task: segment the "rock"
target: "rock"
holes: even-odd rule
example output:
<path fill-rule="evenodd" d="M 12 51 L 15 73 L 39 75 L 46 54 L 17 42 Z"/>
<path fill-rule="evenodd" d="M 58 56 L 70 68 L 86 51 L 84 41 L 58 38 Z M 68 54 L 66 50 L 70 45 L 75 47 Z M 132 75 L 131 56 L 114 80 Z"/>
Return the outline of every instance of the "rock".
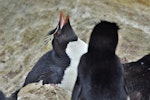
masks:
<path fill-rule="evenodd" d="M 19 93 L 18 94 L 18 100 L 70 100 L 71 94 L 71 92 L 65 90 L 55 85 L 47 84 L 43 85 L 39 83 L 34 83 L 30 84 L 21 89 Z"/>

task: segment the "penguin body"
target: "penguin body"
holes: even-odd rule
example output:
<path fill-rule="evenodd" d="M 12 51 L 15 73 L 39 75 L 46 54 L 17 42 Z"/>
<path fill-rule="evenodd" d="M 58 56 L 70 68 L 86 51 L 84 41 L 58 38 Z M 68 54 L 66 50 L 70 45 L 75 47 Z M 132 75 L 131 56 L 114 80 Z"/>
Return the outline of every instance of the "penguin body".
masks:
<path fill-rule="evenodd" d="M 44 85 L 45 84 L 51 83 L 56 84 L 60 83 L 63 77 L 62 76 L 64 75 L 64 71 L 66 68 L 67 67 L 70 65 L 70 60 L 67 54 L 62 55 L 60 56 L 56 56 L 55 51 L 54 52 L 53 50 L 48 52 L 44 55 L 43 55 L 34 67 L 29 73 L 27 76 L 26 80 L 25 81 L 24 86 L 30 83 L 35 82 L 40 82 L 38 81 L 42 80 Z M 43 62 L 44 60 L 44 64 Z"/>
<path fill-rule="evenodd" d="M 43 80 L 43 84 L 46 84 L 51 83 L 56 84 L 61 83 L 61 81 L 63 78 L 64 72 L 67 67 L 69 67 L 70 63 L 70 59 L 66 52 L 66 49 L 69 42 L 72 42 L 77 41 L 77 37 L 70 25 L 69 18 L 66 18 L 66 22 L 64 22 L 64 25 L 60 25 L 58 26 L 63 28 L 58 29 L 54 35 L 54 40 L 53 38 L 52 43 L 53 49 L 48 52 L 39 59 L 39 60 L 33 68 L 29 73 L 26 78 L 24 86 L 25 85 L 29 84 L 27 83 L 36 82 L 40 82 L 38 81 Z M 61 21 L 59 22 L 61 23 L 63 21 Z M 60 16 L 60 21 L 61 19 L 61 17 Z M 64 15 L 60 15 L 62 16 Z"/>
<path fill-rule="evenodd" d="M 87 48 L 88 48 L 87 44 L 79 38 L 78 39 L 78 40 L 74 42 L 70 42 L 67 46 L 66 52 L 69 56 L 71 63 L 70 61 L 70 66 L 66 69 L 64 74 L 63 79 L 61 82 L 61 84 L 59 84 L 59 86 L 70 91 L 72 91 L 73 88 L 76 81 L 77 75 L 77 67 L 79 63 L 80 59 L 83 54 L 87 52 Z"/>
<path fill-rule="evenodd" d="M 23 87 L 29 84 L 29 83 L 38 82 L 42 80 L 42 83 L 45 84 L 60 84 L 63 79 L 64 74 L 65 70 L 69 67 L 70 63 L 70 59 L 66 52 L 66 49 L 69 42 L 73 42 L 78 40 L 76 39 L 78 39 L 71 26 L 69 21 L 69 17 L 67 16 L 66 20 L 63 19 L 63 13 L 61 13 L 60 16 L 60 21 L 57 27 L 53 30 L 48 33 L 50 34 L 54 34 L 54 40 L 53 38 L 52 43 L 53 49 L 49 51 L 41 57 L 32 69 L 28 74 L 23 85 Z M 21 89 L 19 89 L 11 95 L 11 98 L 16 98 L 13 100 L 17 99 L 17 95 L 20 90 Z"/>
<path fill-rule="evenodd" d="M 78 68 L 78 74 L 76 82 L 73 91 L 71 100 L 126 100 L 126 94 L 124 86 L 123 75 L 123 68 L 119 60 L 119 59 L 115 53 L 116 48 L 118 41 L 118 27 L 115 23 L 111 23 L 106 21 L 103 21 L 101 22 L 95 26 L 91 35 L 88 50 L 88 52 L 84 54 L 81 58 Z"/>
<path fill-rule="evenodd" d="M 130 100 L 150 100 L 150 54 L 148 54 L 138 60 L 134 62 L 131 62 L 123 64 L 125 73 L 124 72 L 126 84 L 128 91 L 128 95 L 129 93 Z"/>

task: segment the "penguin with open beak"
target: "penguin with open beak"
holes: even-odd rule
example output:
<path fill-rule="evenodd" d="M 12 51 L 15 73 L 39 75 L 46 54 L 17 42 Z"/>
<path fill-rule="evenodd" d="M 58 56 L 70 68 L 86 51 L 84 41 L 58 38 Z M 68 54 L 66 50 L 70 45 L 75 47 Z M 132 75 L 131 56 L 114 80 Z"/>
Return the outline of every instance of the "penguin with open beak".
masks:
<path fill-rule="evenodd" d="M 23 87 L 29 84 L 29 83 L 38 82 L 42 80 L 43 84 L 61 84 L 61 82 L 63 79 L 64 74 L 66 69 L 69 67 L 70 63 L 71 59 L 70 61 L 69 55 L 66 52 L 66 50 L 68 43 L 77 41 L 78 38 L 77 37 L 70 24 L 69 17 L 68 15 L 65 20 L 64 17 L 64 16 L 62 12 L 60 14 L 60 19 L 57 27 L 48 33 L 50 34 L 54 34 L 54 37 L 52 41 L 52 45 L 53 49 L 49 51 L 41 57 L 32 69 L 28 74 L 23 85 Z M 21 89 L 19 89 L 11 95 L 11 98 L 16 98 L 12 100 L 16 100 L 17 99 L 17 95 L 20 90 Z"/>

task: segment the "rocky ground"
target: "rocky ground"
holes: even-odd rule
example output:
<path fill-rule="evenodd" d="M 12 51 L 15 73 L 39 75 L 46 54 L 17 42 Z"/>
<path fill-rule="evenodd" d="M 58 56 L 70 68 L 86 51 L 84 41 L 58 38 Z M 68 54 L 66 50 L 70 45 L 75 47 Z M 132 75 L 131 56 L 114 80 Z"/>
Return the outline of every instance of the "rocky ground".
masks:
<path fill-rule="evenodd" d="M 58 24 L 59 16 L 60 11 L 64 11 L 65 15 L 69 14 L 72 27 L 78 36 L 87 43 L 89 38 L 90 33 L 95 24 L 101 20 L 105 20 L 118 23 L 120 27 L 119 36 L 119 44 L 117 49 L 117 53 L 121 58 L 125 58 L 129 61 L 137 60 L 144 55 L 150 52 L 150 0 L 89 0 L 0 0 L 0 61 L 0 89 L 8 96 L 14 91 L 18 89 L 22 85 L 27 74 L 42 55 L 50 49 L 51 45 L 45 45 L 44 41 L 46 34 Z"/>

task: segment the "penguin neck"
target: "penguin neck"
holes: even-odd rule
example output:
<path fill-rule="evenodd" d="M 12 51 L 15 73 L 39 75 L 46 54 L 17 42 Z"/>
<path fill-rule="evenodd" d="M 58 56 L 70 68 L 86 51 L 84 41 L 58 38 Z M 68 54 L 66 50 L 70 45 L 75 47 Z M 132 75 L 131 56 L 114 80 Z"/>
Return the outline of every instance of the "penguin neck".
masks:
<path fill-rule="evenodd" d="M 63 56 L 67 55 L 66 52 L 66 48 L 68 43 L 60 43 L 55 40 L 53 40 L 52 45 L 56 55 L 59 56 Z"/>
<path fill-rule="evenodd" d="M 115 50 L 113 51 L 109 49 L 105 48 L 94 48 L 89 46 L 88 50 L 88 54 L 89 54 L 95 58 L 103 60 L 110 59 L 114 57 L 115 55 Z"/>

